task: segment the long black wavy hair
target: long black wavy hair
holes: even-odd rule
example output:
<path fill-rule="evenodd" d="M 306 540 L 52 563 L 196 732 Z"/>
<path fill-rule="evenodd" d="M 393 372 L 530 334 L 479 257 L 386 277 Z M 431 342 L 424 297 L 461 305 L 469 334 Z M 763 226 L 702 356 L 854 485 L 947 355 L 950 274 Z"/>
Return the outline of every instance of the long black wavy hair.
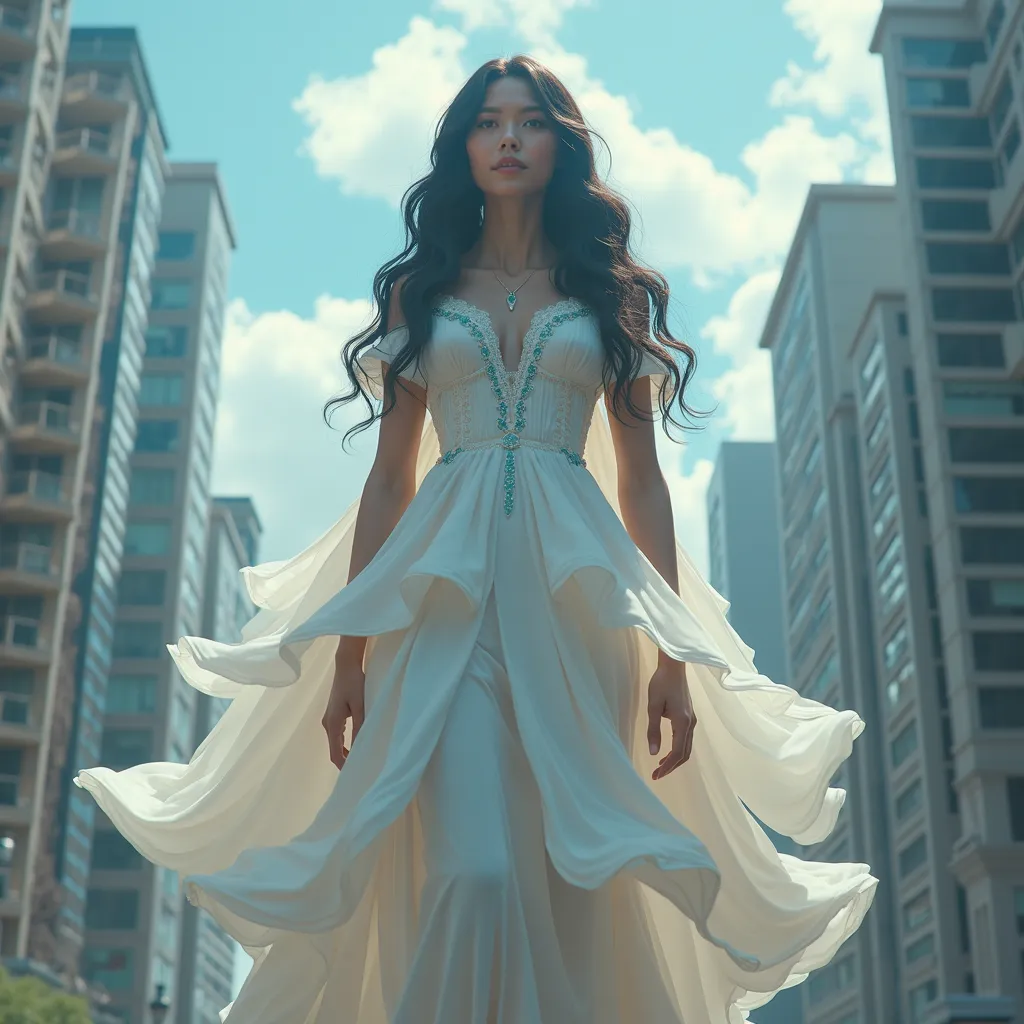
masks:
<path fill-rule="evenodd" d="M 403 251 L 381 267 L 373 279 L 373 294 L 378 313 L 370 328 L 347 340 L 341 355 L 353 388 L 326 402 L 323 415 L 330 425 L 330 411 L 362 396 L 370 416 L 346 430 L 342 444 L 394 407 L 399 373 L 419 360 L 430 339 L 434 299 L 453 290 L 461 275 L 461 256 L 477 242 L 483 224 L 484 194 L 473 179 L 465 144 L 491 83 L 506 75 L 525 79 L 553 124 L 559 140 L 554 169 L 543 202 L 543 228 L 558 256 L 552 280 L 560 294 L 581 300 L 597 314 L 606 355 L 602 379 L 617 419 L 622 404 L 634 418 L 650 419 L 631 402 L 628 385 L 635 379 L 645 350 L 664 364 L 667 375 L 659 390 L 658 405 L 666 434 L 669 422 L 694 430 L 672 416 L 673 404 L 692 420 L 709 414 L 689 407 L 683 395 L 696 369 L 695 349 L 673 337 L 666 324 L 669 286 L 663 275 L 640 265 L 630 253 L 631 217 L 627 203 L 596 176 L 592 137 L 604 139 L 585 124 L 581 111 L 568 90 L 550 70 L 526 54 L 488 60 L 472 74 L 440 118 L 430 155 L 431 171 L 408 188 L 402 201 L 407 243 Z M 404 276 L 399 303 L 409 336 L 384 377 L 381 408 L 370 393 L 358 361 L 361 352 L 385 336 L 394 284 Z M 682 370 L 669 352 L 682 354 Z"/>

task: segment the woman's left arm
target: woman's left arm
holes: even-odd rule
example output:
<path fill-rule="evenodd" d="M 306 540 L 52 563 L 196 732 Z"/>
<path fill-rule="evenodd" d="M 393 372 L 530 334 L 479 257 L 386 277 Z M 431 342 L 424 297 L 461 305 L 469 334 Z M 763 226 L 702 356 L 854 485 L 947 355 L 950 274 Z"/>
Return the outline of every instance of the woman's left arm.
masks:
<path fill-rule="evenodd" d="M 669 491 L 657 457 L 654 418 L 646 420 L 634 416 L 621 404 L 619 413 L 621 420 L 612 412 L 610 396 L 606 392 L 605 399 L 611 436 L 617 464 L 617 494 L 624 524 L 632 539 L 670 586 L 678 593 L 678 568 L 673 515 Z M 685 664 L 672 658 L 659 647 L 657 668 L 648 685 L 648 736 L 651 754 L 657 754 L 661 747 L 661 718 L 666 717 L 672 722 L 673 747 L 660 761 L 651 778 L 660 779 L 689 759 L 696 722 L 690 697 Z M 635 408 L 648 415 L 653 414 L 651 378 L 645 375 L 631 384 L 630 398 Z"/>

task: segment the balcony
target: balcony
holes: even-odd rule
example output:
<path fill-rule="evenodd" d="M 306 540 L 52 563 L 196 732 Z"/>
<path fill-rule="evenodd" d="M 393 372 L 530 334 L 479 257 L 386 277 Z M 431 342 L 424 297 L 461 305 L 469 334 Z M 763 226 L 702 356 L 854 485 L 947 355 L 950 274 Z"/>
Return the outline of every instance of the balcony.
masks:
<path fill-rule="evenodd" d="M 97 211 L 91 211 L 73 207 L 52 210 L 47 217 L 46 230 L 39 247 L 47 259 L 60 260 L 82 260 L 100 258 L 105 251 L 106 241 L 102 234 L 102 215 Z"/>
<path fill-rule="evenodd" d="M 82 431 L 80 421 L 73 416 L 71 407 L 52 401 L 41 401 L 23 402 L 16 408 L 16 424 L 11 436 L 29 450 L 50 453 L 65 453 L 74 452 L 80 444 Z"/>
<path fill-rule="evenodd" d="M 82 342 L 72 340 L 53 332 L 46 334 L 33 336 L 27 341 L 25 358 L 21 370 L 21 382 L 30 386 L 36 385 L 73 386 L 83 385 L 89 380 L 90 370 Z"/>
<path fill-rule="evenodd" d="M 99 123 L 115 120 L 123 116 L 129 102 L 128 82 L 125 75 L 93 70 L 71 75 L 65 78 L 60 111 L 61 120 L 65 122 L 75 121 L 79 123 Z"/>
<path fill-rule="evenodd" d="M 51 167 L 55 174 L 67 176 L 105 175 L 113 172 L 117 165 L 117 158 L 113 153 L 110 127 L 104 126 L 68 128 L 57 133 Z"/>
<path fill-rule="evenodd" d="M 16 616 L 0 616 L 0 665 L 35 667 L 46 665 L 51 657 L 51 645 L 38 620 Z"/>
<path fill-rule="evenodd" d="M 61 269 L 40 272 L 36 278 L 34 289 L 27 297 L 26 305 L 28 313 L 52 323 L 80 323 L 94 320 L 98 312 L 98 297 L 92 288 L 89 275 L 78 271 Z"/>
<path fill-rule="evenodd" d="M 13 471 L 7 476 L 5 493 L 0 501 L 0 509 L 24 521 L 45 522 L 65 522 L 71 520 L 73 511 L 68 487 L 61 475 L 34 469 L 25 471 Z"/>
<path fill-rule="evenodd" d="M 0 700 L 0 743 L 10 746 L 29 748 L 38 744 L 42 738 L 42 730 L 35 718 L 30 697 L 16 694 L 4 694 Z M 2 874 L 2 865 L 0 865 L 0 874 Z"/>
<path fill-rule="evenodd" d="M 23 120 L 28 110 L 28 89 L 20 77 L 4 75 L 0 75 L 0 124 L 11 124 Z"/>
<path fill-rule="evenodd" d="M 49 546 L 23 542 L 0 544 L 0 586 L 12 593 L 53 593 L 59 589 L 59 570 L 54 567 L 53 550 Z"/>
<path fill-rule="evenodd" d="M 0 5 L 0 61 L 15 60 L 22 60 L 32 56 L 36 50 L 35 33 L 36 28 L 30 9 L 9 5 Z"/>

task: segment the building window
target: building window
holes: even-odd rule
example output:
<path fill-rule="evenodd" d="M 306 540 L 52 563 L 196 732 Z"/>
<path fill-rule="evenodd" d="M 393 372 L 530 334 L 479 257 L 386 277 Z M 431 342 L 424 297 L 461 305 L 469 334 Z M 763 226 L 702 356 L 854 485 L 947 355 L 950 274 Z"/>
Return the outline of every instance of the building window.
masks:
<path fill-rule="evenodd" d="M 148 762 L 152 759 L 152 729 L 138 729 L 106 727 L 103 734 L 101 749 L 101 760 L 105 766 L 118 770 Z"/>
<path fill-rule="evenodd" d="M 1011 418 L 1024 416 L 1024 382 L 1012 381 L 943 381 L 943 409 L 950 416 Z"/>
<path fill-rule="evenodd" d="M 133 930 L 138 926 L 139 894 L 136 889 L 104 889 L 91 887 L 88 891 L 86 910 L 86 928 L 98 930 Z"/>
<path fill-rule="evenodd" d="M 175 472 L 173 468 L 159 468 L 137 467 L 132 470 L 130 482 L 130 505 L 158 505 L 165 506 L 174 504 Z"/>
<path fill-rule="evenodd" d="M 118 948 L 100 947 L 89 945 L 82 952 L 83 974 L 86 980 L 94 984 L 101 985 L 112 992 L 131 990 L 134 985 L 133 952 L 132 948 Z"/>
<path fill-rule="evenodd" d="M 918 740 L 916 721 L 911 721 L 891 742 L 891 760 L 894 768 L 901 766 L 917 748 Z"/>
<path fill-rule="evenodd" d="M 1009 167 L 1020 147 L 1021 135 L 1019 123 L 1015 117 L 1003 143 L 1001 151 L 1004 167 Z"/>
<path fill-rule="evenodd" d="M 195 250 L 195 231 L 160 231 L 159 236 L 159 242 L 157 256 L 157 260 L 187 260 L 193 257 Z"/>
<path fill-rule="evenodd" d="M 1024 777 L 1009 777 L 1007 781 L 1007 793 L 1009 806 L 1011 838 L 1015 842 L 1024 842 Z"/>
<path fill-rule="evenodd" d="M 895 802 L 896 817 L 900 822 L 905 821 L 917 812 L 923 806 L 923 789 L 921 781 L 917 779 L 898 796 Z"/>
<path fill-rule="evenodd" d="M 151 308 L 155 310 L 164 310 L 185 309 L 189 307 L 191 301 L 192 281 L 187 278 L 180 279 L 170 278 L 154 278 L 152 282 L 152 289 Z"/>
<path fill-rule="evenodd" d="M 808 981 L 808 1000 L 813 1005 L 822 1002 L 855 985 L 857 980 L 856 957 L 851 955 L 813 972 Z"/>
<path fill-rule="evenodd" d="M 182 404 L 183 390 L 183 378 L 181 374 L 143 373 L 141 380 L 139 395 L 139 406 L 178 406 Z"/>
<path fill-rule="evenodd" d="M 144 621 L 120 620 L 114 625 L 113 658 L 161 658 L 165 651 L 162 622 L 156 621 Z"/>
<path fill-rule="evenodd" d="M 1014 896 L 1015 908 L 1017 931 L 1019 935 L 1024 935 L 1024 887 L 1019 887 L 1014 889 Z"/>
<path fill-rule="evenodd" d="M 903 63 L 906 68 L 933 68 L 950 69 L 967 68 L 976 63 L 984 62 L 988 57 L 984 41 L 980 39 L 970 39 L 962 40 L 938 38 L 912 38 L 904 37 L 902 41 Z"/>
<path fill-rule="evenodd" d="M 1015 672 L 1024 671 L 1024 632 L 994 631 L 972 633 L 972 640 L 975 666 L 978 671 L 1003 672 Z"/>
<path fill-rule="evenodd" d="M 112 714 L 147 714 L 156 712 L 156 699 L 157 677 L 152 675 L 114 673 L 109 677 L 106 700 L 106 712 Z"/>
<path fill-rule="evenodd" d="M 152 325 L 147 328 L 145 338 L 146 345 L 145 352 L 146 358 L 166 359 L 171 358 L 183 358 L 187 353 L 187 345 L 188 331 L 185 325 Z"/>
<path fill-rule="evenodd" d="M 916 109 L 955 108 L 966 108 L 970 106 L 970 100 L 967 79 L 943 77 L 930 78 L 920 77 L 906 79 L 907 103 L 908 107 Z"/>
<path fill-rule="evenodd" d="M 925 835 L 921 835 L 899 852 L 898 857 L 899 876 L 904 879 L 927 863 L 927 844 Z"/>
<path fill-rule="evenodd" d="M 905 950 L 905 958 L 908 965 L 928 957 L 935 956 L 935 944 L 934 933 L 930 933 L 909 944 Z"/>
<path fill-rule="evenodd" d="M 169 552 L 171 539 L 171 525 L 169 521 L 157 520 L 153 521 L 128 521 L 124 544 L 124 554 L 134 556 L 155 556 L 164 555 Z M 173 471 L 171 471 L 171 491 L 173 497 Z M 133 472 L 133 484 L 136 475 L 140 470 Z M 162 504 L 170 504 L 169 500 Z"/>
<path fill-rule="evenodd" d="M 1014 527 L 962 527 L 960 532 L 963 561 L 968 564 L 1024 564 L 1024 528 Z"/>
<path fill-rule="evenodd" d="M 170 453 L 179 451 L 181 429 L 181 423 L 177 420 L 151 420 L 147 419 L 139 421 L 135 448 L 136 452 L 149 452 Z"/>
<path fill-rule="evenodd" d="M 928 1007 L 938 999 L 938 985 L 936 980 L 932 978 L 909 991 L 909 999 L 911 1020 L 912 1024 L 918 1024 L 923 1021 Z"/>
<path fill-rule="evenodd" d="M 923 229 L 931 231 L 968 231 L 981 232 L 990 230 L 989 206 L 987 201 L 961 200 L 938 200 L 926 199 L 921 202 Z"/>
<path fill-rule="evenodd" d="M 989 148 L 992 143 L 989 123 L 986 119 L 977 117 L 963 117 L 916 115 L 911 117 L 911 125 L 913 145 L 924 148 Z"/>
<path fill-rule="evenodd" d="M 929 890 L 926 890 L 903 905 L 903 923 L 904 931 L 911 932 L 924 927 L 932 921 L 932 907 Z"/>
<path fill-rule="evenodd" d="M 142 868 L 143 862 L 141 854 L 115 829 L 97 829 L 93 836 L 90 867 L 94 870 L 138 870 Z"/>
<path fill-rule="evenodd" d="M 956 506 L 956 511 L 968 514 L 972 512 L 992 512 L 999 513 L 1024 512 L 1024 476 L 953 476 L 953 496 Z"/>
<path fill-rule="evenodd" d="M 949 428 L 949 448 L 952 461 L 956 463 L 1003 463 L 1024 462 L 1024 428 Z"/>
<path fill-rule="evenodd" d="M 934 319 L 939 322 L 1014 322 L 1017 318 L 1016 306 L 1012 290 L 1001 288 L 932 288 L 932 308 Z"/>
<path fill-rule="evenodd" d="M 940 158 L 918 157 L 916 161 L 917 178 L 919 187 L 923 189 L 938 189 L 991 190 L 998 186 L 995 164 L 991 160 L 974 158 Z"/>
<path fill-rule="evenodd" d="M 969 612 L 976 617 L 1017 617 L 1024 616 L 1024 579 L 967 579 L 966 583 Z"/>
<path fill-rule="evenodd" d="M 937 344 L 939 364 L 944 367 L 966 367 L 1001 368 L 1005 366 L 1002 338 L 999 334 L 937 334 Z"/>
<path fill-rule="evenodd" d="M 118 604 L 126 605 L 162 606 L 166 599 L 166 590 L 167 574 L 165 570 L 123 570 L 118 584 Z"/>
<path fill-rule="evenodd" d="M 988 729 L 1024 729 L 1024 688 L 1011 686 L 987 687 L 982 686 L 978 691 L 981 728 Z"/>
<path fill-rule="evenodd" d="M 1005 0 L 994 0 L 986 21 L 986 37 L 990 47 L 993 47 L 998 37 L 1005 20 L 1006 13 Z"/>
<path fill-rule="evenodd" d="M 22 750 L 17 748 L 0 749 L 0 805 L 7 806 L 17 806 L 19 801 L 20 778 L 22 767 Z"/>
<path fill-rule="evenodd" d="M 929 273 L 935 274 L 1008 275 L 1011 270 L 1008 248 L 1005 244 L 975 243 L 927 243 L 926 252 Z"/>

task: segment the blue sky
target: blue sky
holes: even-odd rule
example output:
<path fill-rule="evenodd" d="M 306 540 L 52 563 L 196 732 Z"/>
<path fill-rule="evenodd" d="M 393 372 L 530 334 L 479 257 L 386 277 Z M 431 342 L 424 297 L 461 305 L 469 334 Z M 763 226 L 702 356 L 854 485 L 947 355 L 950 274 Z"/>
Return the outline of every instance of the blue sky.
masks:
<path fill-rule="evenodd" d="M 680 537 L 700 566 L 707 564 L 703 493 L 721 440 L 772 438 L 772 409 L 767 356 L 755 346 L 810 181 L 891 181 L 880 65 L 866 53 L 880 0 L 435 0 L 395 0 L 362 6 L 335 0 L 216 0 L 148 0 L 74 0 L 74 25 L 134 25 L 138 30 L 175 160 L 211 160 L 219 165 L 239 237 L 231 277 L 214 474 L 217 492 L 253 494 L 265 526 L 262 559 L 287 558 L 328 527 L 358 495 L 372 456 L 372 434 L 349 456 L 320 418 L 321 404 L 341 385 L 340 346 L 368 320 L 372 274 L 402 246 L 397 201 L 402 188 L 422 172 L 434 121 L 466 75 L 491 56 L 528 51 L 551 65 L 578 98 L 587 118 L 611 144 L 613 182 L 639 211 L 639 256 L 666 273 L 673 290 L 669 324 L 700 350 L 696 405 L 720 404 L 716 420 L 686 445 L 658 442 Z"/>

